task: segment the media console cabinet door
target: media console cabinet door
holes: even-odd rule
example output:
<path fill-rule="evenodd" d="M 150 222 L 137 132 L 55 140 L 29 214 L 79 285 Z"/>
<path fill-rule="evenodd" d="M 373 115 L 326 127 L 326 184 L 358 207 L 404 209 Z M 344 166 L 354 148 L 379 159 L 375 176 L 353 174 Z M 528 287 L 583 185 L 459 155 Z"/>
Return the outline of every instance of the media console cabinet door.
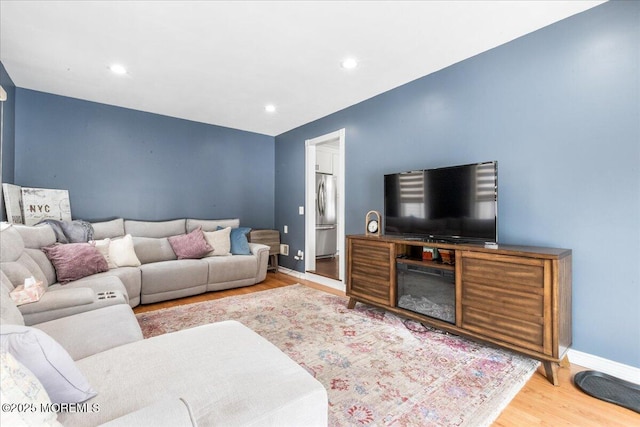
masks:
<path fill-rule="evenodd" d="M 347 238 L 347 252 L 348 256 L 347 267 L 347 295 L 393 307 L 395 306 L 395 277 L 396 273 L 394 247 L 392 243 L 367 239 Z"/>
<path fill-rule="evenodd" d="M 498 255 L 462 250 L 460 271 L 462 276 L 462 299 L 461 303 L 462 317 L 462 328 L 514 346 L 534 351 L 549 356 L 553 356 L 551 297 L 552 293 L 551 260 L 507 255 Z"/>

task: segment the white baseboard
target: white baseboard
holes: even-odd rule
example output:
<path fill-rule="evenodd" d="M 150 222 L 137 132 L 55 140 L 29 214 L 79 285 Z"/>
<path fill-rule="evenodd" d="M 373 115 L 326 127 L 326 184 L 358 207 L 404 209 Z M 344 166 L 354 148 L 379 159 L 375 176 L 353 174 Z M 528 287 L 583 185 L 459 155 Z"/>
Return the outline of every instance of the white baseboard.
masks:
<path fill-rule="evenodd" d="M 306 279 L 305 274 L 306 273 L 298 272 L 298 271 L 287 268 L 286 267 L 278 266 L 278 272 L 281 272 L 298 278 L 305 279 Z"/>
<path fill-rule="evenodd" d="M 346 292 L 346 286 L 342 281 L 331 279 L 327 277 L 314 274 L 310 273 L 304 273 L 289 269 L 288 268 L 279 266 L 277 269 L 283 273 L 305 280 L 308 280 L 337 290 L 342 292 Z"/>
<path fill-rule="evenodd" d="M 638 368 L 620 363 L 614 361 L 590 354 L 581 352 L 576 350 L 570 349 L 568 355 L 570 363 L 574 364 L 593 370 L 605 373 L 610 375 L 636 384 L 640 384 L 640 368 Z"/>
<path fill-rule="evenodd" d="M 599 371 L 633 383 L 640 384 L 640 368 L 638 368 L 620 363 L 597 356 L 571 349 L 568 352 L 569 361 L 574 364 L 593 370 Z M 343 282 L 330 279 L 323 276 L 300 272 L 279 266 L 279 270 L 286 274 L 302 279 L 312 281 L 338 290 L 344 292 L 346 288 Z"/>

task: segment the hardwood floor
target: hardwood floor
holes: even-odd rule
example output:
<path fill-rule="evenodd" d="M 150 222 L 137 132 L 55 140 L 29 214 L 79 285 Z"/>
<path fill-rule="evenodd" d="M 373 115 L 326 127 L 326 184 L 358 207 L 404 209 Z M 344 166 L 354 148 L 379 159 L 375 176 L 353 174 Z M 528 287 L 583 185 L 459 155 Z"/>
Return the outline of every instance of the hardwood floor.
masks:
<path fill-rule="evenodd" d="M 336 256 L 332 258 L 322 258 L 316 259 L 316 269 L 310 273 L 312 273 L 338 280 L 339 274 L 339 256 Z"/>
<path fill-rule="evenodd" d="M 548 382 L 541 367 L 514 398 L 493 424 L 493 427 L 509 427 L 540 426 L 621 427 L 640 426 L 640 414 L 624 408 L 591 397 L 581 392 L 572 382 L 573 374 L 586 369 L 572 364 L 570 368 L 561 368 L 559 372 L 560 386 L 554 386 Z M 267 290 L 299 283 L 338 295 L 345 295 L 338 291 L 307 280 L 302 280 L 280 272 L 276 273 L 270 272 L 264 282 L 252 286 L 229 290 L 208 293 L 180 299 L 134 307 L 135 314 L 174 306 Z"/>

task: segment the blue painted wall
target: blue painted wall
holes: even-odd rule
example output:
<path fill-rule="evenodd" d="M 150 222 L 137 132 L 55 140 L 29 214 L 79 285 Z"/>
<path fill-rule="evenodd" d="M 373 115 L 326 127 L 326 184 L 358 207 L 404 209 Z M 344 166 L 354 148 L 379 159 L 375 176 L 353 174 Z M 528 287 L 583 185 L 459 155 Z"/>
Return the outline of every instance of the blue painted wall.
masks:
<path fill-rule="evenodd" d="M 18 88 L 16 103 L 15 184 L 24 186 L 69 189 L 73 217 L 91 220 L 121 217 L 133 219 L 160 220 L 183 217 L 202 218 L 240 218 L 242 224 L 257 228 L 273 228 L 274 221 L 274 138 L 268 136 L 64 97 Z"/>
<path fill-rule="evenodd" d="M 276 226 L 289 225 L 289 234 L 283 236 L 293 252 L 304 247 L 304 222 L 297 209 L 304 204 L 304 141 L 345 127 L 346 131 L 346 233 L 363 234 L 364 216 L 369 209 L 383 210 L 383 174 L 393 172 L 493 160 L 499 161 L 499 240 L 506 243 L 572 248 L 574 349 L 640 368 L 640 48 L 640 2 L 610 2 L 334 114 L 276 137 Z M 302 271 L 304 265 L 290 257 L 281 257 L 281 264 Z"/>

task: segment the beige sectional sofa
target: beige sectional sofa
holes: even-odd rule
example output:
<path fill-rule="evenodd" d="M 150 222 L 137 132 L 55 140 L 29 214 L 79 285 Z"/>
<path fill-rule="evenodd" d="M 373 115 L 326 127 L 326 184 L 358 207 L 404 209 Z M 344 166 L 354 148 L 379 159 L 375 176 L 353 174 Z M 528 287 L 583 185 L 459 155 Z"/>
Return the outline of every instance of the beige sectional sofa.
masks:
<path fill-rule="evenodd" d="M 225 321 L 144 339 L 131 308 L 125 302 L 95 309 L 26 327 L 23 318 L 9 296 L 8 282 L 3 275 L 0 298 L 0 325 L 2 369 L 2 402 L 4 406 L 0 416 L 0 425 L 127 426 L 327 426 L 328 406 L 326 390 L 307 371 L 262 337 L 236 321 Z M 81 396 L 73 402 L 57 397 L 61 387 Z M 9 368 L 5 360 L 10 353 L 15 365 Z"/>
<path fill-rule="evenodd" d="M 217 256 L 210 256 L 200 259 L 178 260 L 167 240 L 171 236 L 189 233 L 200 227 L 205 232 L 214 232 L 220 227 L 240 228 L 239 219 L 208 220 L 184 219 L 157 222 L 116 219 L 108 222 L 93 223 L 94 239 L 117 238 L 126 235 L 132 235 L 136 254 L 142 264 L 139 268 L 140 272 L 140 303 L 144 304 L 193 295 L 206 292 L 252 285 L 263 281 L 266 276 L 269 252 L 269 246 L 249 243 L 251 253 L 247 255 Z M 137 281 L 133 278 L 123 278 L 123 282 L 135 292 Z M 131 305 L 135 306 L 136 300 L 132 298 Z"/>
<path fill-rule="evenodd" d="M 99 300 L 91 294 L 86 293 L 86 287 L 97 291 L 115 291 L 118 299 L 124 298 L 131 307 L 139 305 L 194 295 L 206 292 L 252 285 L 263 281 L 266 276 L 269 253 L 268 246 L 248 242 L 249 253 L 241 255 L 206 256 L 199 259 L 178 259 L 169 242 L 169 237 L 189 233 L 199 228 L 205 232 L 212 232 L 222 228 L 239 229 L 239 219 L 210 220 L 182 219 L 167 221 L 141 221 L 120 219 L 93 223 L 94 241 L 109 239 L 116 241 L 130 235 L 135 253 L 134 261 L 105 271 L 63 284 L 58 283 L 56 270 L 41 248 L 56 244 L 56 235 L 49 225 L 30 226 L 12 225 L 1 232 L 2 240 L 2 270 L 14 287 L 22 284 L 25 277 L 33 276 L 48 289 L 42 300 L 21 308 L 27 324 L 37 323 L 116 302 L 109 300 Z M 63 294 L 50 292 L 64 290 Z"/>
<path fill-rule="evenodd" d="M 10 404 L 1 413 L 1 425 L 127 426 L 131 425 L 178 426 L 326 426 L 328 406 L 326 389 L 303 368 L 262 337 L 235 321 L 220 322 L 144 340 L 132 308 L 141 302 L 151 302 L 218 289 L 249 285 L 265 279 L 268 247 L 252 244 L 249 255 L 213 256 L 200 259 L 176 259 L 167 252 L 167 237 L 184 228 L 184 234 L 196 228 L 209 229 L 238 225 L 236 220 L 215 221 L 183 220 L 156 223 L 120 220 L 94 224 L 94 238 L 98 240 L 131 234 L 140 265 L 115 268 L 64 284 L 57 283 L 55 270 L 40 248 L 51 244 L 52 235 L 46 227 L 6 226 L 0 229 L 0 362 L 2 366 L 2 404 Z M 8 294 L 15 286 L 32 275 L 49 287 L 39 301 L 17 307 Z"/>

